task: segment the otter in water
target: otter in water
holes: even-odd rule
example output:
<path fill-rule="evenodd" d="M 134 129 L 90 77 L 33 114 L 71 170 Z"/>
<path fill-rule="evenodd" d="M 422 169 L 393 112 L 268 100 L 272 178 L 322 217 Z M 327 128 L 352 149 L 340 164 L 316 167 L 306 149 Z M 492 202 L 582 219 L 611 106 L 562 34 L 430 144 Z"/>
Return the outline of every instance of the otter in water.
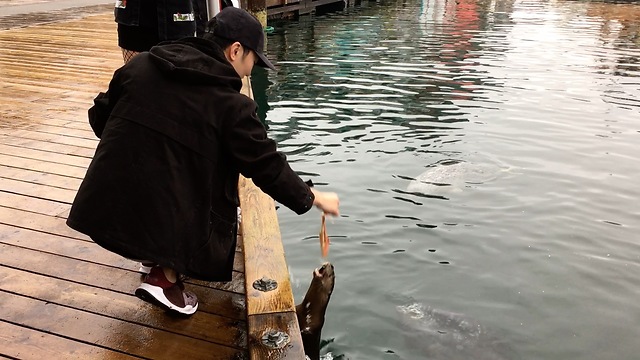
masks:
<path fill-rule="evenodd" d="M 320 360 L 320 348 L 321 332 L 325 318 L 325 314 L 334 286 L 335 277 L 333 264 L 326 262 L 322 266 L 314 270 L 313 278 L 302 303 L 296 306 L 296 312 L 301 333 L 305 354 L 311 360 Z"/>
<path fill-rule="evenodd" d="M 466 315 L 428 307 L 419 302 L 397 307 L 401 322 L 400 333 L 404 335 L 408 342 L 409 352 L 414 351 L 422 358 L 429 359 L 462 359 L 485 360 L 512 360 L 521 358 L 504 339 L 472 318 Z"/>

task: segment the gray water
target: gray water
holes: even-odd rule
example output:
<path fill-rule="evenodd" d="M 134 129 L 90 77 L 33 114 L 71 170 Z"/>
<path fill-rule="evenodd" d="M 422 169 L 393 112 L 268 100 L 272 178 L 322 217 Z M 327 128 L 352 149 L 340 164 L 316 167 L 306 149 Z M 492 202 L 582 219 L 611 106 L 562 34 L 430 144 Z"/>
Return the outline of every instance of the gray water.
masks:
<path fill-rule="evenodd" d="M 270 131 L 299 173 L 313 180 L 320 189 L 340 193 L 342 216 L 329 221 L 326 229 L 332 240 L 328 259 L 335 265 L 336 283 L 323 332 L 325 359 L 640 359 L 640 241 L 639 230 L 640 167 L 637 159 L 640 145 L 640 3 L 611 3 L 580 1 L 407 0 L 369 3 L 337 13 L 305 17 L 297 21 L 270 24 L 276 29 L 268 38 L 268 54 L 279 65 L 278 73 L 254 73 L 255 91 Z M 315 210 L 302 216 L 280 207 L 279 220 L 297 300 L 302 299 L 314 268 L 321 263 L 318 235 L 321 214 Z"/>

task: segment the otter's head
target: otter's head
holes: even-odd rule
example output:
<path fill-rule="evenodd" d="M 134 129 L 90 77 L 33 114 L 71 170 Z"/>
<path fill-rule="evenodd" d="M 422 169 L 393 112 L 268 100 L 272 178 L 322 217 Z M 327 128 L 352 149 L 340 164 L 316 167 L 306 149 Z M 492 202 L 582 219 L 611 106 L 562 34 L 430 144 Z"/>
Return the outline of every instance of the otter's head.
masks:
<path fill-rule="evenodd" d="M 312 309 L 317 314 L 324 316 L 329 300 L 334 288 L 335 277 L 333 264 L 326 262 L 323 265 L 313 271 L 313 277 L 311 283 L 303 301 L 303 303 L 307 309 Z"/>
<path fill-rule="evenodd" d="M 313 275 L 312 286 L 320 286 L 329 297 L 333 291 L 335 281 L 334 266 L 329 262 L 324 262 L 321 267 L 315 269 Z"/>

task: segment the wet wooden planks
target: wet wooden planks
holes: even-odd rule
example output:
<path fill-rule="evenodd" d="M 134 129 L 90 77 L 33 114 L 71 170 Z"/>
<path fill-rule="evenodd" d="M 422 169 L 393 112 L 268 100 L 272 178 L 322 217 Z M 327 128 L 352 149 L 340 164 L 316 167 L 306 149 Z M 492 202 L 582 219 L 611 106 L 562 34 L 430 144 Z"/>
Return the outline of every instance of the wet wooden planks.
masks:
<path fill-rule="evenodd" d="M 113 2 L 101 0 L 0 0 L 0 29 L 7 29 L 57 21 L 76 19 L 84 17 L 90 14 L 104 13 L 108 11 L 113 11 Z"/>
<path fill-rule="evenodd" d="M 97 143 L 87 121 L 86 112 L 96 94 L 106 88 L 113 72 L 122 62 L 111 12 L 75 20 L 0 31 L 0 305 L 0 357 L 24 359 L 49 358 L 159 358 L 222 359 L 247 358 L 247 327 L 243 252 L 237 252 L 233 282 L 225 284 L 188 280 L 188 285 L 200 298 L 200 310 L 190 318 L 173 317 L 133 296 L 133 291 L 141 280 L 136 264 L 104 250 L 83 235 L 68 228 L 65 221 L 71 203 Z"/>

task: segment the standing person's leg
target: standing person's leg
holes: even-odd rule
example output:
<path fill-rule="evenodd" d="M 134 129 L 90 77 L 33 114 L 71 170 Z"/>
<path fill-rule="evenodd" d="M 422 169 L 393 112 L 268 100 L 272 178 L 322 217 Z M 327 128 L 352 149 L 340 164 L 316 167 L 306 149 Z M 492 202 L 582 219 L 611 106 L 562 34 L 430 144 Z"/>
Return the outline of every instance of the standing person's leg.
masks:
<path fill-rule="evenodd" d="M 139 25 L 131 26 L 119 24 L 117 29 L 118 33 L 118 44 L 122 51 L 124 63 L 128 62 L 137 54 L 141 52 L 146 51 L 160 42 L 158 31 L 158 14 L 156 1 L 142 1 L 140 11 Z"/>
<path fill-rule="evenodd" d="M 121 48 L 122 52 L 123 58 L 124 63 L 128 63 L 134 55 L 138 54 L 139 52 L 134 51 Z"/>

